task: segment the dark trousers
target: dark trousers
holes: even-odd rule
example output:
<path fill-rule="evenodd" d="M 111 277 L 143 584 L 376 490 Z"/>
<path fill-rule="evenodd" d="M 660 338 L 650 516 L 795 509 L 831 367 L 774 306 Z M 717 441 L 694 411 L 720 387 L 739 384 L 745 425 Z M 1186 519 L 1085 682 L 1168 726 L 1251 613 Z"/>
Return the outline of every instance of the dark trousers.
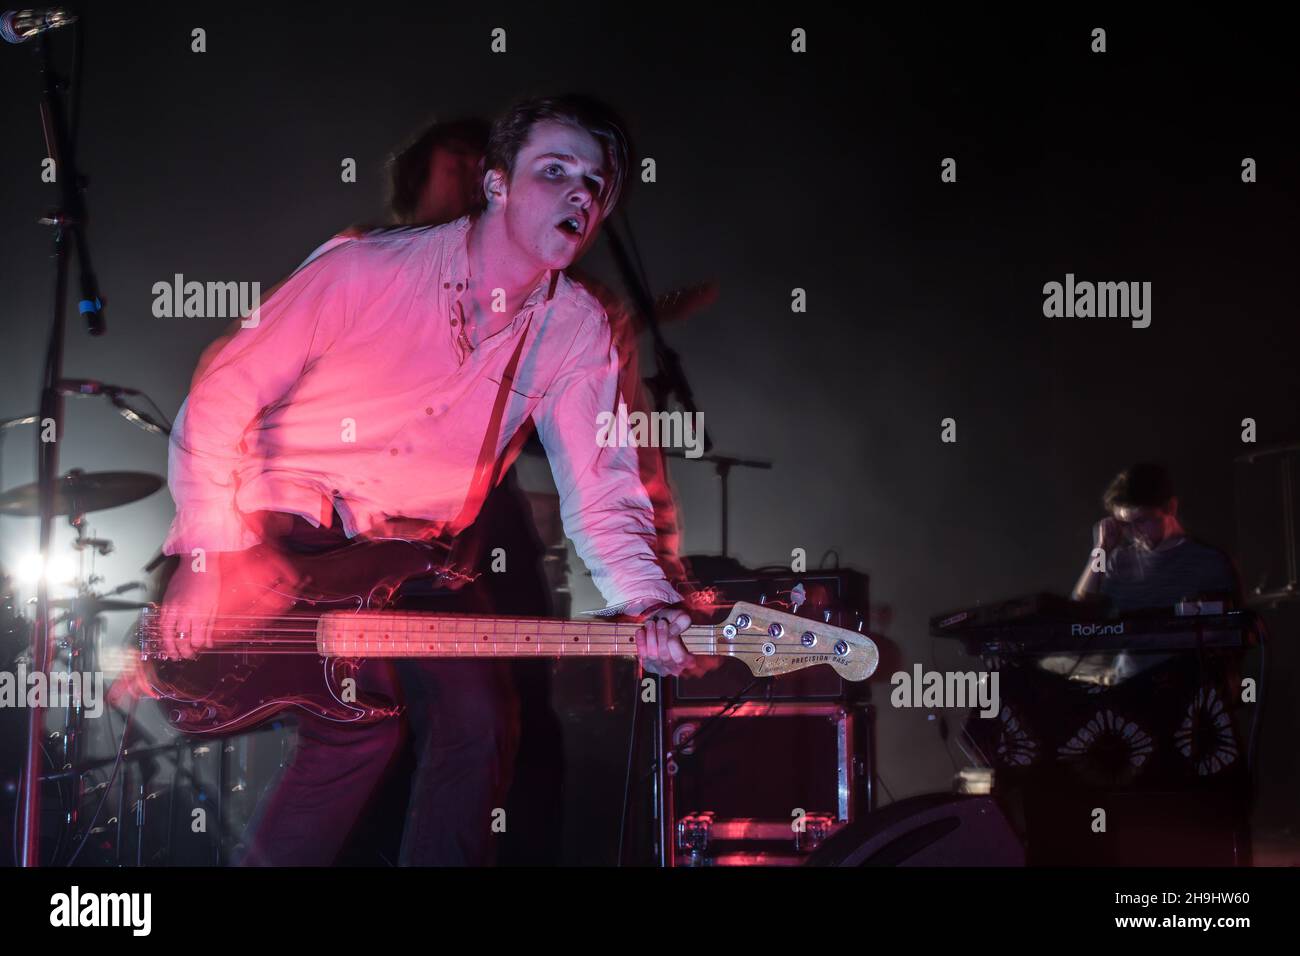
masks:
<path fill-rule="evenodd" d="M 358 689 L 403 701 L 404 716 L 367 726 L 336 725 L 305 717 L 299 723 L 296 747 L 277 784 L 263 799 L 250 825 L 243 865 L 325 866 L 334 862 L 353 828 L 373 804 L 373 798 L 407 743 L 413 748 L 415 765 L 398 863 L 405 866 L 489 865 L 494 861 L 519 733 L 517 700 L 505 663 L 491 661 L 367 661 L 358 673 Z M 294 550 L 319 550 L 337 544 L 341 535 L 336 529 L 316 529 L 297 518 L 284 544 Z M 447 601 L 431 595 L 398 602 L 405 608 L 438 610 Z"/>

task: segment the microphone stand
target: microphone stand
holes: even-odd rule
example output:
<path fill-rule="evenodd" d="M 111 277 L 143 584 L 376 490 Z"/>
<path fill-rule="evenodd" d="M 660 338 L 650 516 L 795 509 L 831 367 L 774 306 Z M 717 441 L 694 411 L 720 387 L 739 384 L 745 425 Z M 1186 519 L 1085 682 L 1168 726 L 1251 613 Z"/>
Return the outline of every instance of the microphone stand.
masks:
<path fill-rule="evenodd" d="M 71 127 L 65 110 L 64 95 L 67 84 L 55 71 L 49 32 L 40 34 L 38 52 L 43 77 L 42 114 L 47 150 L 55 165 L 56 176 L 61 188 L 61 206 L 41 223 L 54 226 L 53 257 L 55 261 L 55 279 L 50 332 L 39 407 L 40 424 L 37 441 L 38 481 L 40 486 L 39 553 L 43 562 L 37 584 L 37 607 L 32 639 L 32 659 L 35 672 L 48 673 L 50 658 L 50 621 L 48 583 L 45 572 L 50 552 L 58 463 L 58 440 L 62 430 L 64 403 L 58 385 L 62 377 L 70 243 L 75 249 L 80 267 L 81 313 L 86 316 L 88 333 L 102 336 L 105 327 L 84 229 L 83 179 L 76 165 L 75 130 L 79 105 L 74 95 Z M 28 735 L 17 811 L 20 815 L 19 866 L 39 867 L 41 758 L 45 709 L 39 705 L 29 709 Z M 75 33 L 73 70 L 78 88 L 81 80 L 82 33 L 79 25 Z M 53 440 L 44 440 L 49 424 L 54 427 Z"/>
<path fill-rule="evenodd" d="M 686 459 L 684 452 L 672 451 L 664 451 L 664 456 L 711 463 L 720 482 L 721 500 L 720 514 L 721 518 L 721 534 L 720 557 L 729 558 L 729 478 L 732 467 L 741 467 L 765 470 L 773 468 L 771 460 L 743 459 L 730 456 L 706 454 L 694 459 Z"/>
<path fill-rule="evenodd" d="M 611 224 L 607 224 L 604 231 L 624 282 L 653 339 L 657 369 L 655 375 L 645 380 L 654 400 L 654 409 L 666 410 L 672 396 L 676 395 L 687 414 L 697 414 L 697 409 L 691 387 L 682 368 L 679 354 L 664 341 L 655 312 L 654 300 L 646 284 L 635 268 L 626 248 Z M 732 467 L 771 469 L 772 463 L 768 461 L 709 454 L 713 446 L 706 426 L 702 433 L 704 455 L 696 460 L 712 462 L 720 483 L 721 495 L 721 557 L 727 557 L 729 549 L 729 478 Z M 665 457 L 685 458 L 685 454 L 660 450 Z M 625 210 L 623 210 L 624 224 L 630 234 Z"/>
<path fill-rule="evenodd" d="M 698 412 L 691 387 L 681 366 L 680 355 L 664 341 L 656 314 L 653 297 L 634 267 L 622 241 L 612 227 L 612 223 L 608 223 L 604 231 L 627 290 L 650 332 L 653 342 L 657 368 L 656 374 L 645 381 L 654 399 L 654 408 L 665 411 L 671 396 L 676 395 L 685 412 L 693 415 Z M 703 451 L 708 452 L 713 446 L 706 426 L 703 432 Z M 626 225 L 626 210 L 623 214 Z"/>

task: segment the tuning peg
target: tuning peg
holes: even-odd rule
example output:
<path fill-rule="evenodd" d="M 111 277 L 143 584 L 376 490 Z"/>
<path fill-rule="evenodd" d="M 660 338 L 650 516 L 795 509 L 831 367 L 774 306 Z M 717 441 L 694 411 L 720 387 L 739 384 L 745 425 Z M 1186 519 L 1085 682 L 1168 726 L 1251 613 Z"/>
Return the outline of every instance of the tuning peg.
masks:
<path fill-rule="evenodd" d="M 828 609 L 824 609 L 822 613 L 823 621 L 828 624 L 830 623 L 832 616 L 832 611 Z"/>

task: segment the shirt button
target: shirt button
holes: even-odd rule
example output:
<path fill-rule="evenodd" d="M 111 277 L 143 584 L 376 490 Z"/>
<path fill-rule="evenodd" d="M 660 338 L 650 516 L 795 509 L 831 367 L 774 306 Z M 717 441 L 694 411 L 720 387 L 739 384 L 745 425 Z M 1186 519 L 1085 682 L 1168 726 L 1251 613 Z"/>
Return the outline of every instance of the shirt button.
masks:
<path fill-rule="evenodd" d="M 460 292 L 463 288 L 463 284 L 458 282 L 456 285 L 456 290 Z"/>
<path fill-rule="evenodd" d="M 432 407 L 426 407 L 425 410 L 426 415 L 432 415 L 434 411 Z"/>
<path fill-rule="evenodd" d="M 395 456 L 399 454 L 398 449 L 394 448 L 390 450 L 390 456 Z"/>
<path fill-rule="evenodd" d="M 443 285 L 444 289 L 446 289 L 450 288 L 450 282 L 444 282 Z"/>
<path fill-rule="evenodd" d="M 457 327 L 458 325 L 458 319 L 454 318 L 453 317 L 450 321 L 451 326 L 453 327 Z"/>

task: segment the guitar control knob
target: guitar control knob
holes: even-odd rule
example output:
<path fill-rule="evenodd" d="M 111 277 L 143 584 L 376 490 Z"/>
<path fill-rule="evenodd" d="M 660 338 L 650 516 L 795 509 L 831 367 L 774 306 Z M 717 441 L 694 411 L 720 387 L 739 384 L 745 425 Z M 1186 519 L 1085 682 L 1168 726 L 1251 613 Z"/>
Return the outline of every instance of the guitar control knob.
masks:
<path fill-rule="evenodd" d="M 803 647 L 810 648 L 816 645 L 816 635 L 809 631 L 803 633 L 801 637 L 801 643 Z"/>
<path fill-rule="evenodd" d="M 835 644 L 834 649 L 836 656 L 846 656 L 849 650 L 849 646 L 846 641 L 840 640 Z"/>
<path fill-rule="evenodd" d="M 751 618 L 747 614 L 742 614 L 737 617 L 735 626 L 739 629 L 747 629 L 751 624 Z"/>
<path fill-rule="evenodd" d="M 774 638 L 780 638 L 783 634 L 783 626 L 778 623 L 771 623 L 768 628 L 768 635 Z"/>

